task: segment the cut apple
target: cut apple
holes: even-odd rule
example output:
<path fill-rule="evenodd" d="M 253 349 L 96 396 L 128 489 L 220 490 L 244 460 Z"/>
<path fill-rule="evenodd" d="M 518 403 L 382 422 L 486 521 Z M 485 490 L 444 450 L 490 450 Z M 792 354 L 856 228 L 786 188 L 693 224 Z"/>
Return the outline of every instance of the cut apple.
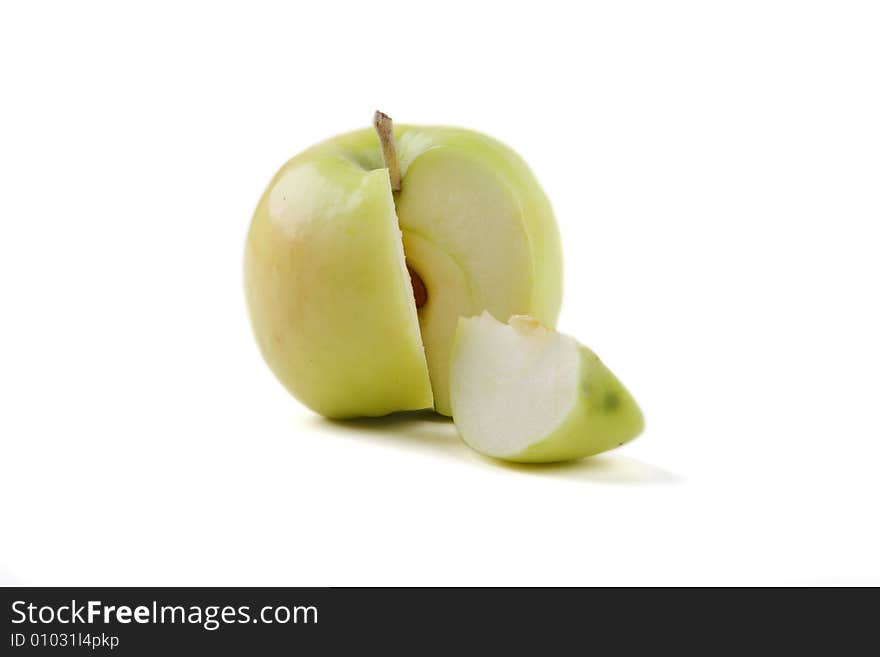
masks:
<path fill-rule="evenodd" d="M 555 462 L 590 456 L 619 446 L 640 434 L 644 425 L 642 413 L 631 395 L 594 353 L 570 337 L 556 332 L 531 317 L 513 316 L 506 325 L 485 312 L 480 316 L 459 320 L 451 356 L 450 375 L 451 404 L 455 423 L 464 441 L 476 451 L 495 458 L 519 462 Z"/>
<path fill-rule="evenodd" d="M 380 138 L 370 129 L 343 134 L 308 149 L 282 167 L 262 197 L 252 220 L 245 255 L 245 287 L 252 326 L 265 361 L 290 392 L 313 410 L 330 417 L 372 416 L 433 406 L 440 413 L 450 415 L 449 358 L 457 320 L 487 310 L 500 317 L 528 313 L 550 327 L 555 324 L 561 301 L 561 251 L 556 224 L 547 198 L 525 163 L 511 149 L 479 133 L 458 128 L 394 126 L 381 114 Z"/>

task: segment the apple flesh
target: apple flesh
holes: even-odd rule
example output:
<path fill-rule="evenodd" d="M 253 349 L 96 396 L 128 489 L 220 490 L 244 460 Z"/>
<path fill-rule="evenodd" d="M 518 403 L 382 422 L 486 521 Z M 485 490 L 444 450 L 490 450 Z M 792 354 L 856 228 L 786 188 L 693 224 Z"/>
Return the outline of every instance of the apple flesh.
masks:
<path fill-rule="evenodd" d="M 372 416 L 433 406 L 440 413 L 450 415 L 449 355 L 458 319 L 488 310 L 497 316 L 530 314 L 549 326 L 555 325 L 561 300 L 561 251 L 556 224 L 548 200 L 528 167 L 511 149 L 483 135 L 465 129 L 398 125 L 393 128 L 401 177 L 401 192 L 393 192 L 377 134 L 369 129 L 344 134 L 310 148 L 288 162 L 273 179 L 257 206 L 250 229 L 245 254 L 245 287 L 251 321 L 261 352 L 274 373 L 295 397 L 314 410 L 329 417 Z"/>
<path fill-rule="evenodd" d="M 509 150 L 478 134 L 448 129 L 434 134 L 440 144 L 419 154 L 406 169 L 396 207 L 401 227 L 407 260 L 423 281 L 428 292 L 428 302 L 418 311 L 434 396 L 435 409 L 442 414 L 451 415 L 448 374 L 450 350 L 458 319 L 488 310 L 495 315 L 532 314 L 549 325 L 555 325 L 561 299 L 561 256 L 553 213 L 531 174 Z M 399 140 L 405 146 L 408 140 L 406 131 Z"/>
<path fill-rule="evenodd" d="M 478 452 L 499 459 L 518 462 L 554 462 L 586 457 L 617 447 L 639 435 L 645 426 L 642 413 L 631 395 L 594 353 L 570 337 L 553 331 L 531 317 L 513 316 L 505 325 L 485 312 L 480 316 L 459 319 L 451 360 L 451 400 L 455 423 L 464 441 Z"/>

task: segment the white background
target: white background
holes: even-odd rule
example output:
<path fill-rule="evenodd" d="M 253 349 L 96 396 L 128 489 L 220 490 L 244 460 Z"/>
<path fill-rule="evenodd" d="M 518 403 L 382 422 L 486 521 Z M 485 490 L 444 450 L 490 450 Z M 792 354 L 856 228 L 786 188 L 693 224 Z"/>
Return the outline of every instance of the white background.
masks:
<path fill-rule="evenodd" d="M 0 21 L 0 582 L 26 584 L 332 585 L 403 584 L 880 584 L 878 515 L 880 299 L 880 16 L 875 2 L 610 2 L 606 3 L 324 2 L 242 3 L 234 10 L 220 3 L 3 3 Z M 449 423 L 422 417 L 331 424 L 290 399 L 261 361 L 247 323 L 241 278 L 244 237 L 255 202 L 277 167 L 305 146 L 339 132 L 365 126 L 377 107 L 403 122 L 457 124 L 487 132 L 514 146 L 530 163 L 553 201 L 563 237 L 567 291 L 559 326 L 596 350 L 640 400 L 649 424 L 642 438 L 609 455 L 570 465 L 536 468 L 502 466 L 468 451 Z"/>

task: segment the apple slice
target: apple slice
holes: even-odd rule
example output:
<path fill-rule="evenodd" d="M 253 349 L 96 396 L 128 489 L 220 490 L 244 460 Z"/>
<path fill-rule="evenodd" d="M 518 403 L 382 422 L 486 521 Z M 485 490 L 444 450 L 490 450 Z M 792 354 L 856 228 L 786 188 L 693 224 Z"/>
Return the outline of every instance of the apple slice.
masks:
<path fill-rule="evenodd" d="M 642 413 L 629 392 L 592 352 L 572 338 L 554 331 L 529 316 L 512 316 L 508 324 L 500 323 L 486 311 L 481 316 L 459 319 L 451 356 L 450 373 L 451 404 L 455 423 L 464 441 L 473 449 L 488 456 L 515 462 L 554 462 L 590 456 L 616 447 L 636 437 L 644 427 Z"/>

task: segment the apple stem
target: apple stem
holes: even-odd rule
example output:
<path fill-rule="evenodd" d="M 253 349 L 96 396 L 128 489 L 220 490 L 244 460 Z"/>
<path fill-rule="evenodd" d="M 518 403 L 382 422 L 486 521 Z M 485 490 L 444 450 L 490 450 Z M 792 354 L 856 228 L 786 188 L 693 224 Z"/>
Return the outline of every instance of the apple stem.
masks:
<path fill-rule="evenodd" d="M 401 187 L 401 177 L 394 138 L 393 127 L 393 121 L 389 116 L 377 110 L 374 115 L 373 124 L 381 145 L 384 163 L 389 172 L 392 190 L 395 191 L 400 191 Z"/>

